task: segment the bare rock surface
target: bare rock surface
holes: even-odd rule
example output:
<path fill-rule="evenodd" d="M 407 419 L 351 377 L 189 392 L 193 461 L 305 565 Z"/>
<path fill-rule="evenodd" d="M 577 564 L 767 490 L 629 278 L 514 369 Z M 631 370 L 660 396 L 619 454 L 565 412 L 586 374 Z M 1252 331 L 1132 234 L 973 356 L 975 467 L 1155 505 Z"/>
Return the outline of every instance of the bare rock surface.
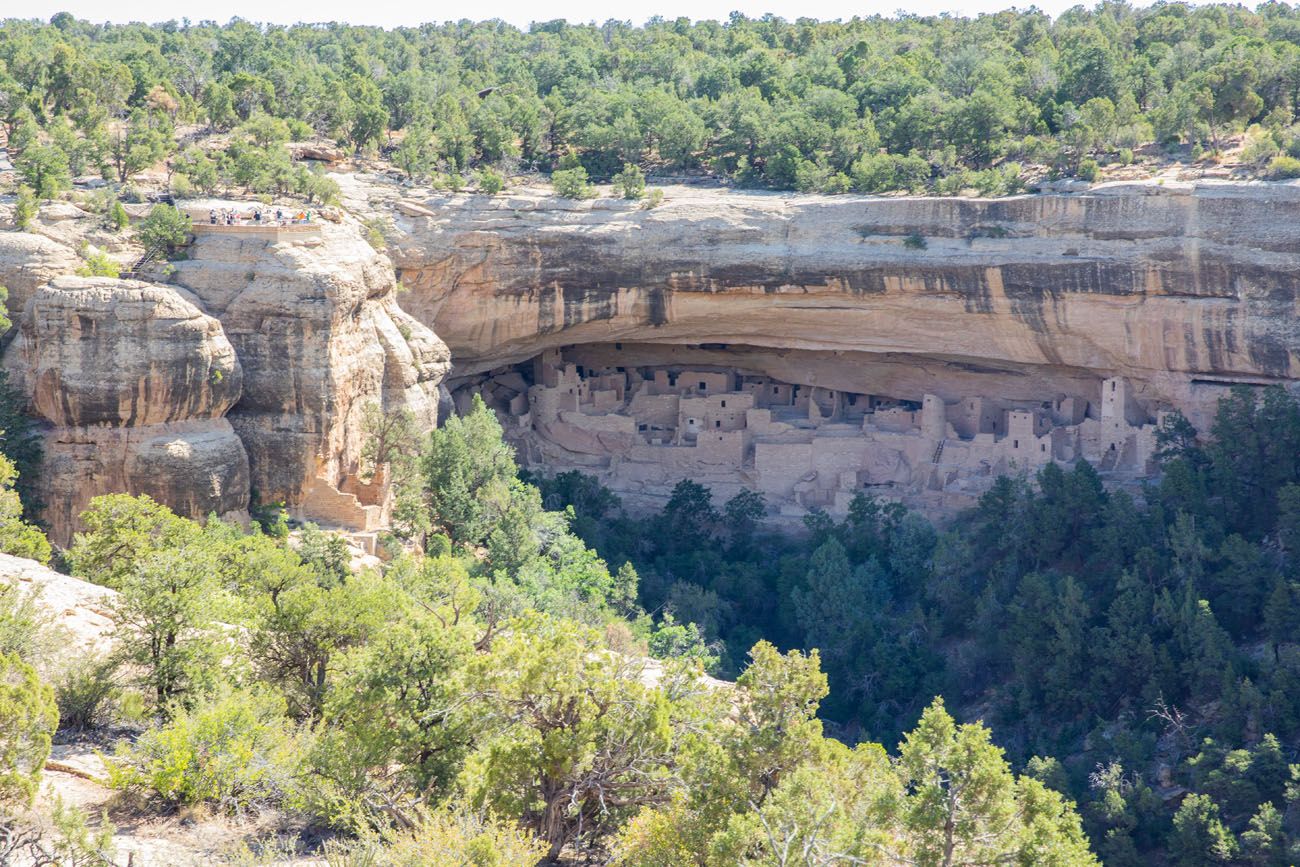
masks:
<path fill-rule="evenodd" d="M 111 644 L 111 634 L 115 626 L 112 609 L 116 591 L 55 571 L 35 561 L 0 553 L 0 581 L 18 588 L 22 592 L 35 592 L 39 610 L 48 615 L 51 625 L 66 638 L 60 649 L 66 654 L 93 656 L 108 650 Z"/>
<path fill-rule="evenodd" d="M 10 318 L 16 323 L 20 317 L 27 300 L 36 289 L 58 276 L 72 273 L 82 263 L 71 247 L 40 235 L 20 232 L 0 232 L 0 284 L 9 289 L 8 308 Z"/>
<path fill-rule="evenodd" d="M 653 209 L 614 199 L 575 202 L 532 189 L 501 196 L 429 196 L 412 207 L 392 208 L 400 235 L 392 251 L 403 282 L 413 287 L 402 304 L 449 343 L 460 376 L 529 358 L 550 347 L 618 341 L 752 349 L 760 370 L 764 353 L 844 353 L 839 365 L 822 355 L 813 384 L 891 394 L 889 375 L 930 381 L 929 390 L 951 400 L 986 390 L 992 380 L 966 375 L 973 371 L 997 378 L 1000 390 L 1035 377 L 1045 391 L 1065 391 L 1082 377 L 1127 376 L 1146 400 L 1180 406 L 1201 417 L 1230 381 L 1290 382 L 1296 374 L 1300 327 L 1295 311 L 1300 274 L 1300 187 L 1289 183 L 1107 184 L 1082 193 L 1053 193 L 992 200 L 800 195 L 669 188 L 663 205 Z M 854 372 L 874 365 L 868 389 Z"/>
<path fill-rule="evenodd" d="M 252 487 L 263 501 L 282 500 L 312 516 L 304 495 L 319 480 L 332 490 L 341 490 L 357 476 L 364 437 L 363 416 L 367 405 L 376 404 L 387 410 L 409 409 L 423 428 L 436 423 L 439 386 L 449 370 L 449 353 L 440 339 L 399 307 L 392 264 L 364 241 L 356 222 L 322 223 L 318 235 L 274 241 L 213 233 L 202 234 L 190 251 L 190 259 L 177 264 L 177 281 L 195 294 L 222 325 L 245 370 L 242 398 L 228 417 L 250 453 Z"/>
<path fill-rule="evenodd" d="M 116 492 L 147 493 L 185 515 L 198 517 L 213 513 L 241 517 L 249 506 L 248 456 L 225 415 L 241 396 L 242 368 L 218 321 L 201 310 L 192 295 L 180 289 L 128 280 L 59 276 L 32 294 L 4 360 L 16 384 L 30 396 L 35 412 L 44 421 L 45 455 L 38 484 L 52 541 L 63 546 L 71 540 L 77 517 L 95 495 Z"/>

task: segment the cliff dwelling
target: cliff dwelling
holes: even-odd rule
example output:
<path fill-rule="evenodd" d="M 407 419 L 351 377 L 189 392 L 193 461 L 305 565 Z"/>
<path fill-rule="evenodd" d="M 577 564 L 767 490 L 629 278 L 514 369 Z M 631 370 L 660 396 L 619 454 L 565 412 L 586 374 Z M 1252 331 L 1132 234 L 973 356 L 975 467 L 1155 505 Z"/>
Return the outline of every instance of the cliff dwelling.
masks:
<path fill-rule="evenodd" d="M 1035 471 L 1052 461 L 1068 464 L 1086 458 L 1111 482 L 1133 481 L 1151 473 L 1161 411 L 1143 406 L 1124 377 L 1080 379 L 1077 393 L 1052 392 L 1046 380 L 1040 398 L 992 394 L 949 398 L 933 393 L 900 393 L 885 380 L 879 390 L 852 391 L 778 379 L 757 368 L 704 363 L 726 352 L 745 360 L 744 348 L 719 346 L 679 347 L 615 343 L 574 346 L 548 350 L 528 362 L 465 378 L 454 391 L 458 411 L 466 412 L 476 392 L 496 411 L 524 464 L 554 472 L 575 469 L 594 475 L 636 508 L 660 505 L 678 481 L 688 478 L 709 486 L 720 500 L 747 488 L 764 493 L 773 515 L 796 520 L 816 507 L 841 516 L 859 491 L 901 501 L 932 513 L 948 512 L 972 504 L 1002 474 Z"/>

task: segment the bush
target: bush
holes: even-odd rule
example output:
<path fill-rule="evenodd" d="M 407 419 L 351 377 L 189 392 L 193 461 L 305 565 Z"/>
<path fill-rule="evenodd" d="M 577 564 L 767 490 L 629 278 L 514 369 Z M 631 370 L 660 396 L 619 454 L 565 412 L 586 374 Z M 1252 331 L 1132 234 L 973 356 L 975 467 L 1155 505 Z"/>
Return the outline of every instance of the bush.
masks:
<path fill-rule="evenodd" d="M 160 204 L 155 206 L 141 224 L 140 231 L 141 240 L 147 248 L 172 250 L 186 242 L 192 227 L 190 218 L 169 204 Z"/>
<path fill-rule="evenodd" d="M 231 814 L 285 803 L 295 790 L 302 748 L 296 729 L 285 717 L 285 701 L 265 691 L 229 691 L 199 703 L 191 710 L 176 708 L 170 721 L 145 731 L 133 745 L 120 745 L 115 755 L 105 761 L 112 788 L 150 792 L 171 805 L 208 804 Z"/>
<path fill-rule="evenodd" d="M 503 190 L 505 185 L 504 179 L 499 173 L 488 167 L 482 167 L 477 174 L 479 191 L 487 195 L 495 195 Z"/>
<path fill-rule="evenodd" d="M 922 250 L 926 249 L 928 245 L 926 240 L 923 236 L 914 233 L 906 237 L 903 242 L 903 246 L 907 249 L 916 250 Z"/>
<path fill-rule="evenodd" d="M 81 732 L 97 728 L 106 723 L 110 700 L 117 691 L 114 675 L 115 667 L 110 660 L 79 661 L 63 673 L 55 685 L 55 696 L 59 714 L 59 730 Z"/>
<path fill-rule="evenodd" d="M 643 208 L 650 209 L 658 207 L 664 201 L 664 190 L 657 188 L 650 190 L 646 199 L 643 204 Z"/>
<path fill-rule="evenodd" d="M 120 274 L 120 265 L 108 257 L 102 250 L 92 250 L 85 253 L 85 263 L 75 271 L 78 276 L 89 277 L 105 277 L 118 278 Z"/>
<path fill-rule="evenodd" d="M 37 212 L 37 205 L 35 195 L 31 188 L 25 185 L 19 185 L 17 192 L 17 197 L 14 210 L 14 219 L 15 227 L 20 231 L 28 231 Z"/>
<path fill-rule="evenodd" d="M 376 216 L 368 218 L 364 221 L 365 235 L 367 241 L 376 252 L 384 252 L 388 245 L 387 237 L 391 229 L 391 225 L 384 217 Z"/>
<path fill-rule="evenodd" d="M 512 822 L 449 805 L 424 818 L 409 830 L 390 832 L 381 837 L 368 833 L 358 841 L 347 842 L 331 841 L 325 846 L 325 859 L 329 867 L 424 867 L 428 865 L 464 865 L 468 867 L 510 867 L 537 863 L 546 853 L 545 844 Z M 431 861 L 431 853 L 437 853 L 437 858 Z"/>
<path fill-rule="evenodd" d="M 23 519 L 23 504 L 19 494 L 14 488 L 17 472 L 14 462 L 0 453 L 0 552 L 15 556 L 28 558 L 47 564 L 52 552 L 48 541 L 39 528 Z"/>
<path fill-rule="evenodd" d="M 634 164 L 629 163 L 624 165 L 623 170 L 613 177 L 614 192 L 621 194 L 622 198 L 629 200 L 639 200 L 645 195 L 645 177 L 640 168 Z"/>
<path fill-rule="evenodd" d="M 1300 177 L 1300 159 L 1285 155 L 1278 155 L 1269 162 L 1267 173 L 1268 177 L 1275 179 L 1290 179 Z"/>
<path fill-rule="evenodd" d="M 110 226 L 116 231 L 120 231 L 126 228 L 129 224 L 129 217 L 122 204 L 119 200 L 114 199 L 108 210 L 108 221 Z"/>
<path fill-rule="evenodd" d="M 1086 158 L 1081 162 L 1077 173 L 1077 177 L 1082 180 L 1092 183 L 1097 181 L 1100 176 L 1100 169 L 1096 160 L 1091 158 Z"/>
<path fill-rule="evenodd" d="M 574 168 L 558 170 L 553 173 L 551 178 L 556 194 L 562 197 L 573 199 L 584 199 L 591 198 L 595 193 L 588 181 L 588 176 L 585 168 L 578 166 Z"/>
<path fill-rule="evenodd" d="M 1121 166 L 1130 166 L 1134 161 L 1134 152 L 1132 148 L 1124 147 L 1119 150 L 1118 159 Z"/>
<path fill-rule="evenodd" d="M 58 713 L 52 688 L 40 680 L 34 668 L 20 660 L 16 654 L 0 655 L 0 807 L 11 806 L 26 807 L 36 793 L 40 777 L 51 748 L 52 736 L 58 724 Z"/>
<path fill-rule="evenodd" d="M 27 661 L 33 660 L 38 652 L 43 650 L 42 633 L 50 621 L 50 617 L 39 604 L 38 590 L 32 589 L 24 591 L 17 586 L 0 582 L 0 655 L 13 654 Z"/>

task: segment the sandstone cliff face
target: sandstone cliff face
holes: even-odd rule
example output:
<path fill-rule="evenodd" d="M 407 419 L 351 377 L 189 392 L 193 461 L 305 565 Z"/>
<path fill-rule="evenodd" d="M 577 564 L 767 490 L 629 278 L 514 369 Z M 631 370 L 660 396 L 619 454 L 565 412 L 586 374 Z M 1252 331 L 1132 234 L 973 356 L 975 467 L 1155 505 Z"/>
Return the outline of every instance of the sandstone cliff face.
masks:
<path fill-rule="evenodd" d="M 81 263 L 71 248 L 40 235 L 14 232 L 0 232 L 0 286 L 5 286 L 9 292 L 7 307 L 9 317 L 16 323 L 20 318 L 28 299 L 37 288 L 58 276 L 73 273 Z M 4 339 L 12 337 L 11 331 Z"/>
<path fill-rule="evenodd" d="M 5 359 L 15 385 L 29 394 L 36 414 L 45 422 L 45 459 L 38 482 L 51 538 L 57 545 L 69 542 L 78 516 L 95 495 L 114 492 L 146 493 L 186 515 L 243 514 L 248 507 L 248 457 L 224 415 L 241 396 L 242 369 L 218 322 L 204 313 L 185 290 L 135 281 L 61 276 L 31 294 Z"/>
<path fill-rule="evenodd" d="M 398 307 L 392 265 L 366 243 L 355 225 L 326 225 L 319 236 L 271 241 L 217 233 L 202 233 L 189 251 L 190 259 L 177 263 L 176 280 L 195 294 L 223 326 L 245 370 L 242 398 L 228 416 L 249 452 L 252 490 L 262 502 L 284 500 L 305 515 L 328 521 L 337 517 L 331 495 L 354 484 L 364 438 L 362 419 L 366 406 L 375 402 L 387 410 L 410 409 L 424 428 L 436 424 L 439 385 L 450 369 L 447 347 L 427 328 Z"/>
<path fill-rule="evenodd" d="M 850 390 L 918 397 L 924 390 L 951 399 L 983 393 L 1024 399 L 1117 375 L 1128 377 L 1145 403 L 1181 406 L 1200 419 L 1229 381 L 1290 381 L 1297 373 L 1300 326 L 1295 314 L 1300 272 L 1300 186 L 1204 183 L 1193 185 L 1116 185 L 1081 194 L 1051 194 L 995 200 L 802 196 L 670 189 L 664 205 L 650 211 L 618 200 L 572 202 L 538 194 L 442 197 L 399 208 L 396 223 L 404 233 L 394 253 L 402 280 L 414 288 L 403 305 L 448 341 L 460 376 L 525 359 L 547 348 L 580 343 L 726 344 L 736 367 L 758 368 L 790 381 Z"/>

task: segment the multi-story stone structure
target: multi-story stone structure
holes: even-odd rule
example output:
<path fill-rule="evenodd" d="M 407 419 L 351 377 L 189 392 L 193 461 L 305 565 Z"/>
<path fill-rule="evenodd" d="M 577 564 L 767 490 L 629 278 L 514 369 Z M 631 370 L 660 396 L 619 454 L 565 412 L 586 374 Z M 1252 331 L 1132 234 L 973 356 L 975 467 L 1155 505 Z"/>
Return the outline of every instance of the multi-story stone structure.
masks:
<path fill-rule="evenodd" d="M 1112 479 L 1131 480 L 1151 473 L 1158 420 L 1134 400 L 1123 377 L 1103 379 L 1091 395 L 1046 395 L 1038 402 L 972 396 L 951 403 L 932 393 L 905 398 L 834 390 L 732 371 L 682 365 L 648 366 L 597 366 L 575 354 L 551 349 L 524 368 L 497 372 L 460 391 L 462 405 L 475 389 L 500 413 L 525 462 L 557 470 L 577 468 L 593 474 L 621 495 L 655 501 L 685 477 L 707 484 L 723 499 L 747 487 L 764 493 L 775 513 L 796 518 L 817 507 L 841 515 L 857 492 L 865 491 L 935 511 L 970 505 L 1001 474 L 1035 471 L 1052 461 L 1067 464 L 1086 458 Z"/>

